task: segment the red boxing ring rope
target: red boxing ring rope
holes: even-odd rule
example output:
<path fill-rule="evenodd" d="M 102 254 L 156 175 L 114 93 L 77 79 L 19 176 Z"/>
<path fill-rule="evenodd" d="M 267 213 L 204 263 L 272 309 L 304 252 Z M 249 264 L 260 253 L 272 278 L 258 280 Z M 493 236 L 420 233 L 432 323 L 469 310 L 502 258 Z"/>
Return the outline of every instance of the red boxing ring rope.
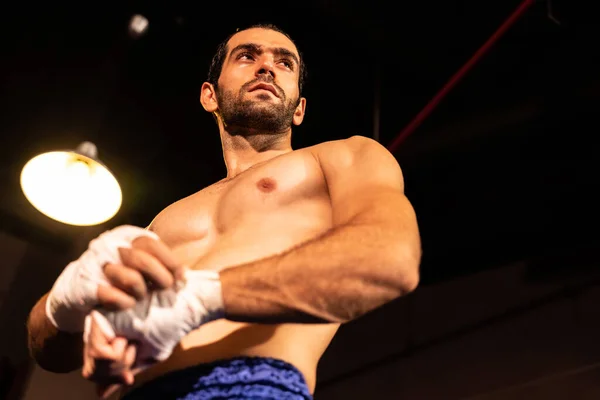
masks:
<path fill-rule="evenodd" d="M 393 153 L 398 147 L 425 119 L 448 93 L 492 46 L 524 13 L 536 0 L 524 0 L 518 7 L 501 25 L 496 31 L 450 79 L 415 117 L 397 136 L 388 147 L 388 150 Z"/>

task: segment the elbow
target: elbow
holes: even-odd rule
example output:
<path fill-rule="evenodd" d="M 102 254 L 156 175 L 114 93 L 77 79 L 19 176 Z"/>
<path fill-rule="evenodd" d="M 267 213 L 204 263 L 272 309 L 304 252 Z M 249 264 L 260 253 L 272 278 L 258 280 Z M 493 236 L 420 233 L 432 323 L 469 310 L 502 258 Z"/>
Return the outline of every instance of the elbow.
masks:
<path fill-rule="evenodd" d="M 49 357 L 45 355 L 37 353 L 30 352 L 30 355 L 36 364 L 38 366 L 43 370 L 54 373 L 59 374 L 65 374 L 70 373 L 82 367 L 83 366 L 79 359 L 67 358 L 53 357 Z"/>
<path fill-rule="evenodd" d="M 83 366 L 83 342 L 77 338 L 67 340 L 61 337 L 48 340 L 42 343 L 35 341 L 32 337 L 30 332 L 28 340 L 28 350 L 30 358 L 34 361 L 37 366 L 46 371 L 59 374 L 69 373 L 75 371 Z"/>
<path fill-rule="evenodd" d="M 399 294 L 398 298 L 399 297 L 407 295 L 411 293 L 416 290 L 420 282 L 420 276 L 418 268 L 407 268 L 406 263 L 401 270 L 399 278 L 395 282 L 396 288 Z"/>
<path fill-rule="evenodd" d="M 416 290 L 420 282 L 421 249 L 418 247 L 413 248 L 405 248 L 395 252 L 391 260 L 392 282 L 399 295 L 398 297 L 406 295 Z"/>
<path fill-rule="evenodd" d="M 406 276 L 402 285 L 401 286 L 401 291 L 402 295 L 406 295 L 416 290 L 420 282 L 420 278 L 418 270 L 416 272 L 410 273 L 412 274 Z"/>
<path fill-rule="evenodd" d="M 33 347 L 30 340 L 28 348 L 30 357 L 35 363 L 39 367 L 43 370 L 50 372 L 59 374 L 72 372 L 72 371 L 77 369 L 77 365 L 70 365 L 66 363 L 64 358 L 58 357 L 52 357 L 47 354 L 47 351 L 45 352 L 41 349 Z"/>

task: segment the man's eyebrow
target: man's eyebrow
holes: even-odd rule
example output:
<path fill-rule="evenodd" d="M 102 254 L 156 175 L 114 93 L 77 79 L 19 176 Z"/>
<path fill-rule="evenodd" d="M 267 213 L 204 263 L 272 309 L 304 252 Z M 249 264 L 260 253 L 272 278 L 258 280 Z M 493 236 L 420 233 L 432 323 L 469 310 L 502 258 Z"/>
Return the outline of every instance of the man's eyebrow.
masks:
<path fill-rule="evenodd" d="M 243 50 L 248 51 L 255 53 L 259 53 L 261 52 L 261 48 L 262 47 L 257 44 L 251 43 L 246 43 L 238 45 L 231 50 L 230 55 L 234 55 L 233 54 Z"/>
<path fill-rule="evenodd" d="M 239 45 L 235 47 L 231 50 L 230 55 L 232 55 L 238 52 L 243 50 L 251 52 L 257 54 L 261 54 L 263 51 L 263 46 L 253 43 L 245 43 Z M 299 60 L 297 56 L 291 51 L 287 49 L 282 47 L 270 49 L 277 56 L 283 56 L 291 58 L 299 66 Z"/>
<path fill-rule="evenodd" d="M 296 65 L 300 65 L 299 60 L 297 56 L 291 51 L 285 48 L 277 48 L 273 49 L 273 53 L 278 56 L 282 56 L 290 58 L 294 61 Z"/>

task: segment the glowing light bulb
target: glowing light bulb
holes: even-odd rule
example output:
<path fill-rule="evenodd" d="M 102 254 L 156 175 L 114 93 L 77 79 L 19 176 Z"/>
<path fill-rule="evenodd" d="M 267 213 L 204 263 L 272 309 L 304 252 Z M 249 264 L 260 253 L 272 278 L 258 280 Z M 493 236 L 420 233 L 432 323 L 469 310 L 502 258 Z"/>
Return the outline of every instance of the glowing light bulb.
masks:
<path fill-rule="evenodd" d="M 48 217 L 67 224 L 76 225 L 94 225 L 107 221 L 117 213 L 122 203 L 122 194 L 118 182 L 107 168 L 96 160 L 75 152 L 56 151 L 42 154 L 31 159 L 24 167 L 21 174 L 21 186 L 25 196 L 35 208 Z"/>

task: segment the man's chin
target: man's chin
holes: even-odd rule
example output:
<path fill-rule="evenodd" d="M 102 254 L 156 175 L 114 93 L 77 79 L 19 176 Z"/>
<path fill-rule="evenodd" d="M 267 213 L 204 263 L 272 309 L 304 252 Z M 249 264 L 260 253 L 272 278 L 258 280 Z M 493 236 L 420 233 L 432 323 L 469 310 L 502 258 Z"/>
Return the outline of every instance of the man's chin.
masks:
<path fill-rule="evenodd" d="M 253 105 L 260 105 L 258 106 L 267 105 L 272 106 L 276 104 L 280 104 L 280 99 L 270 94 L 266 93 L 260 93 L 255 95 L 247 97 L 246 102 L 247 102 Z"/>

